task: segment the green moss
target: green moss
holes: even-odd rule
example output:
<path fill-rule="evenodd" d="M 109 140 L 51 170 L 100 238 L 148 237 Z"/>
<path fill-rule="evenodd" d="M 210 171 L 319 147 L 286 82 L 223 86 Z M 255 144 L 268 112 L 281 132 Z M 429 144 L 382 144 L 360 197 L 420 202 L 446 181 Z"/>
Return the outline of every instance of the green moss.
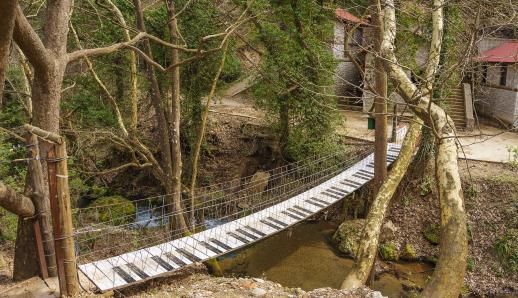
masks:
<path fill-rule="evenodd" d="M 103 222 L 107 222 L 114 225 L 118 225 L 131 222 L 134 220 L 134 216 L 136 209 L 133 202 L 121 196 L 115 195 L 117 196 L 110 196 L 102 197 L 98 199 L 91 203 L 89 207 L 98 207 L 91 209 L 90 213 L 90 217 L 94 217 L 98 221 Z"/>
<path fill-rule="evenodd" d="M 424 228 L 423 235 L 427 241 L 428 241 L 432 244 L 435 245 L 439 244 L 440 238 L 440 229 L 439 225 L 435 224 L 429 224 L 425 229 Z"/>
<path fill-rule="evenodd" d="M 513 186 L 518 183 L 518 179 L 515 175 L 504 174 L 500 175 L 492 176 L 488 178 L 489 182 L 500 185 L 513 185 Z"/>
<path fill-rule="evenodd" d="M 360 237 L 365 221 L 362 219 L 357 219 L 355 220 L 349 220 L 342 223 L 334 234 L 332 238 L 333 241 L 338 244 L 338 250 L 352 257 L 355 257 Z"/>
<path fill-rule="evenodd" d="M 438 260 L 439 259 L 435 256 L 426 256 L 424 259 L 424 261 L 435 265 L 436 263 L 437 265 Z"/>
<path fill-rule="evenodd" d="M 401 254 L 401 259 L 411 261 L 417 260 L 417 254 L 412 244 L 408 244 L 408 242 L 403 248 Z"/>
<path fill-rule="evenodd" d="M 382 258 L 383 259 L 387 261 L 398 261 L 399 259 L 399 255 L 398 250 L 394 244 L 381 244 L 379 247 L 379 251 Z"/>
<path fill-rule="evenodd" d="M 518 229 L 510 229 L 496 240 L 493 246 L 493 250 L 495 254 L 498 258 L 504 269 L 512 273 L 518 272 Z"/>

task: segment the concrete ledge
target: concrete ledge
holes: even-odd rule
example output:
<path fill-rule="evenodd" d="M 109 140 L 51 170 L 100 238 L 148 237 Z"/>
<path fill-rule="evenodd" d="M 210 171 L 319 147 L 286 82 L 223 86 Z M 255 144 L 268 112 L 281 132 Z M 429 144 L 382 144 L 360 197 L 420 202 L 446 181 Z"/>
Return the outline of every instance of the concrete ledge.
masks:
<path fill-rule="evenodd" d="M 471 90 L 471 85 L 468 83 L 463 83 L 464 99 L 465 109 L 466 129 L 471 130 L 473 130 L 475 123 L 473 109 L 473 102 Z"/>

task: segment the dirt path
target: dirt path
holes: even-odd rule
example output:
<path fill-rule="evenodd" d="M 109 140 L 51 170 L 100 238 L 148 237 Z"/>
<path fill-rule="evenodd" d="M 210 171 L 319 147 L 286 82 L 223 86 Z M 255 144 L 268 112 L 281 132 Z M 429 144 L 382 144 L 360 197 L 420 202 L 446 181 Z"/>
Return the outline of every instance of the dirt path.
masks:
<path fill-rule="evenodd" d="M 481 161 L 500 162 L 507 162 L 509 159 L 509 153 L 506 146 L 518 146 L 518 132 L 506 131 L 498 128 L 483 124 L 481 124 L 480 131 L 476 131 L 469 133 L 460 133 L 460 137 L 459 140 L 463 147 L 464 151 L 459 152 L 459 157 L 464 159 L 464 153 L 468 159 Z"/>

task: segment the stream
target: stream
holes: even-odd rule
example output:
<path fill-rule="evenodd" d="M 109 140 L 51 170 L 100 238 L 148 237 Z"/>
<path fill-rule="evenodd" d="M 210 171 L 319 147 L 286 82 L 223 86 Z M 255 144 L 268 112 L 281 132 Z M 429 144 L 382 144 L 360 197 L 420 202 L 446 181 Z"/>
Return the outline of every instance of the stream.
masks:
<path fill-rule="evenodd" d="M 335 249 L 330 240 L 338 225 L 325 221 L 316 223 L 305 222 L 254 244 L 219 258 L 221 266 L 226 276 L 243 276 L 263 278 L 276 282 L 286 287 L 300 288 L 307 291 L 323 287 L 339 288 L 345 276 L 352 266 L 353 260 L 343 256 Z M 378 274 L 370 287 L 389 297 L 408 297 L 412 295 L 412 291 L 423 287 L 433 271 L 433 266 L 429 264 L 420 262 L 390 263 L 381 261 L 382 273 Z M 134 226 L 136 228 L 152 228 L 167 224 L 167 220 L 163 220 L 163 208 L 156 208 L 152 209 L 148 206 L 138 206 Z M 218 221 L 207 219 L 205 223 L 209 228 L 222 223 Z"/>
<path fill-rule="evenodd" d="M 330 240 L 337 226 L 328 222 L 304 223 L 282 232 L 248 247 L 221 258 L 220 264 L 226 276 L 248 276 L 268 279 L 287 287 L 301 288 L 306 291 L 324 287 L 339 288 L 346 274 L 351 267 L 353 262 L 351 259 L 340 256 L 331 245 Z M 426 263 L 386 263 L 382 263 L 383 272 L 377 276 L 370 287 L 389 297 L 408 297 L 413 289 L 422 288 L 433 271 L 433 266 Z"/>

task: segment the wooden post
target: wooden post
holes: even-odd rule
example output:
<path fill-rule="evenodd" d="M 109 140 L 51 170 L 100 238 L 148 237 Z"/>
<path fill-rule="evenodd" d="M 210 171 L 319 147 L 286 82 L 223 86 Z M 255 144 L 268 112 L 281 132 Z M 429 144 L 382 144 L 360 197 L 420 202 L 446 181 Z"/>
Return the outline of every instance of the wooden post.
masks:
<path fill-rule="evenodd" d="M 37 224 L 35 224 L 35 235 L 36 243 L 40 260 L 40 270 L 43 278 L 52 277 L 56 276 L 57 272 L 56 267 L 54 247 L 51 224 L 51 218 L 49 212 L 49 205 L 44 196 L 43 182 L 44 183 L 41 165 L 39 158 L 38 139 L 36 135 L 28 133 L 25 138 L 28 150 L 28 156 L 30 159 L 28 163 L 29 177 L 31 192 L 30 196 L 35 207 L 35 213 L 37 216 Z"/>
<path fill-rule="evenodd" d="M 66 142 L 60 135 L 46 131 L 28 124 L 24 124 L 24 129 L 32 134 L 34 134 L 45 140 L 55 143 L 48 152 L 48 169 L 49 191 L 50 203 L 54 236 L 55 251 L 60 290 L 61 295 L 73 296 L 79 293 L 79 286 L 75 253 L 73 233 L 72 212 L 69 191 L 66 146 Z"/>
<path fill-rule="evenodd" d="M 55 254 L 57 266 L 57 270 L 60 289 L 60 292 L 63 296 L 67 291 L 64 270 L 64 262 L 61 227 L 60 223 L 61 221 L 60 216 L 59 205 L 57 195 L 56 159 L 55 146 L 52 146 L 48 152 L 47 159 L 48 178 L 49 188 L 49 194 L 51 211 L 55 248 Z"/>
<path fill-rule="evenodd" d="M 57 165 L 56 169 L 57 191 L 57 199 L 60 216 L 60 220 L 59 223 L 62 235 L 61 243 L 63 252 L 64 272 L 67 291 L 67 295 L 73 296 L 79 293 L 79 286 L 75 253 L 73 231 L 72 212 L 68 181 L 67 157 L 66 148 L 66 143 L 63 139 L 60 144 L 55 145 Z"/>
<path fill-rule="evenodd" d="M 34 223 L 34 229 L 36 246 L 36 250 L 38 255 L 38 259 L 40 271 L 41 278 L 46 280 L 49 276 L 48 269 L 46 261 L 45 256 L 43 245 L 41 229 L 39 220 L 35 220 Z"/>
<path fill-rule="evenodd" d="M 397 128 L 398 120 L 397 111 L 398 103 L 395 103 L 394 106 L 393 110 L 392 123 L 392 129 L 391 140 L 393 143 L 397 143 Z"/>
<path fill-rule="evenodd" d="M 371 205 L 383 184 L 387 178 L 387 149 L 388 145 L 387 132 L 387 105 L 386 100 L 388 97 L 388 83 L 387 75 L 383 65 L 384 61 L 378 57 L 375 60 L 375 89 L 377 94 L 374 101 L 375 109 L 375 119 L 376 123 L 375 130 L 374 174 L 374 188 L 373 195 L 370 202 L 368 210 L 370 210 Z M 380 54 L 381 42 L 383 38 L 383 26 L 381 17 L 378 13 L 376 8 L 379 2 L 375 0 L 371 0 L 374 10 L 372 21 L 374 27 L 373 42 L 375 52 Z M 374 272 L 376 256 L 372 267 L 369 278 L 366 284 L 371 285 L 374 279 Z"/>

